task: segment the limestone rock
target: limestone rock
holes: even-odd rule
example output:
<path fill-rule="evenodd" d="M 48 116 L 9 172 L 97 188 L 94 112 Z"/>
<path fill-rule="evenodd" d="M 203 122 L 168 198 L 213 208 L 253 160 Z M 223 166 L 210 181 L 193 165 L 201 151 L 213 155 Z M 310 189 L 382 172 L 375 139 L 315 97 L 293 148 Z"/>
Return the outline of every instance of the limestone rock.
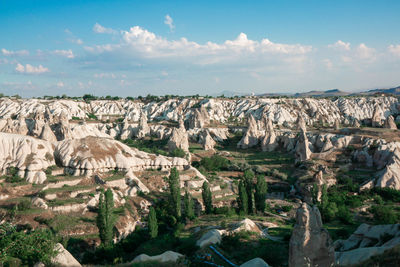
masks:
<path fill-rule="evenodd" d="M 340 128 L 340 123 L 339 119 L 336 119 L 334 124 L 334 128 L 335 130 L 339 130 Z"/>
<path fill-rule="evenodd" d="M 31 201 L 31 202 L 33 206 L 45 209 L 48 209 L 48 205 L 46 203 L 42 198 L 38 197 L 34 197 Z"/>
<path fill-rule="evenodd" d="M 360 120 L 354 119 L 352 125 L 352 127 L 357 128 L 359 128 L 361 125 L 359 121 Z"/>
<path fill-rule="evenodd" d="M 376 183 L 377 188 L 378 187 L 387 188 L 392 188 L 398 190 L 400 190 L 400 150 L 396 148 L 394 152 L 393 151 L 392 156 L 390 160 L 383 171 L 381 173 Z"/>
<path fill-rule="evenodd" d="M 18 175 L 31 182 L 42 183 L 46 178 L 44 171 L 48 167 L 55 164 L 53 153 L 53 148 L 49 142 L 31 137 L 16 134 L 0 133 L 0 172 L 4 174 L 9 166 L 15 167 L 19 170 Z"/>
<path fill-rule="evenodd" d="M 306 132 L 306 124 L 303 117 L 300 115 L 299 115 L 296 123 L 297 127 L 296 125 L 297 130 L 299 130 L 301 132 Z"/>
<path fill-rule="evenodd" d="M 50 142 L 57 142 L 57 139 L 55 135 L 52 131 L 49 125 L 49 124 L 46 123 L 43 127 L 40 135 L 39 138 Z"/>
<path fill-rule="evenodd" d="M 301 132 L 298 139 L 295 150 L 296 161 L 305 161 L 311 158 L 311 154 L 312 154 L 309 148 L 309 144 L 307 136 L 305 132 L 303 131 L 301 131 Z"/>
<path fill-rule="evenodd" d="M 59 243 L 57 243 L 55 247 L 58 252 L 57 256 L 52 260 L 53 264 L 57 266 L 64 267 L 81 267 L 81 265 L 65 248 Z"/>
<path fill-rule="evenodd" d="M 322 228 L 322 222 L 320 213 L 317 207 L 310 207 L 307 203 L 303 203 L 301 207 L 297 210 L 296 217 L 296 224 L 294 227 L 290 241 L 289 248 L 289 266 L 292 267 L 314 266 L 323 267 L 329 267 L 333 265 L 334 261 L 334 251 L 331 240 L 327 231 Z"/>
<path fill-rule="evenodd" d="M 107 138 L 89 136 L 85 138 L 65 140 L 57 144 L 54 154 L 58 161 L 74 175 L 91 175 L 97 172 L 107 172 L 115 169 L 124 170 L 129 173 L 130 170 L 135 171 L 141 170 L 149 168 L 168 170 L 172 167 L 176 167 L 180 169 L 189 164 L 184 158 L 171 158 L 160 155 L 158 156 L 140 151 L 134 148 L 131 148 L 115 140 Z"/>
<path fill-rule="evenodd" d="M 203 149 L 207 151 L 209 150 L 214 151 L 214 147 L 216 144 L 216 143 L 209 133 L 208 130 L 204 130 L 206 131 L 203 131 L 201 143 L 203 147 Z"/>
<path fill-rule="evenodd" d="M 189 129 L 202 128 L 205 126 L 205 119 L 203 116 L 202 112 L 198 109 L 194 109 L 193 113 L 191 113 L 191 114 L 188 121 L 188 125 Z"/>
<path fill-rule="evenodd" d="M 381 109 L 380 105 L 377 104 L 374 109 L 373 115 L 371 119 L 372 125 L 372 127 L 380 127 L 382 124 L 382 118 L 384 118 L 382 109 Z"/>
<path fill-rule="evenodd" d="M 263 259 L 259 258 L 255 258 L 246 262 L 239 266 L 242 267 L 269 267 L 269 266 Z"/>
<path fill-rule="evenodd" d="M 389 115 L 385 121 L 384 127 L 390 129 L 397 130 L 397 126 L 392 115 Z"/>
<path fill-rule="evenodd" d="M 212 229 L 204 234 L 198 241 L 197 239 L 196 245 L 200 247 L 201 248 L 203 248 L 210 245 L 218 244 L 220 243 L 222 239 L 222 235 L 223 231 L 215 229 Z"/>
<path fill-rule="evenodd" d="M 260 134 L 258 128 L 258 126 L 253 116 L 251 114 L 248 118 L 248 126 L 247 130 L 242 138 L 237 145 L 238 148 L 246 149 L 252 147 L 256 146 L 259 142 Z"/>
<path fill-rule="evenodd" d="M 262 233 L 262 230 L 251 220 L 247 218 L 245 218 L 245 219 L 239 222 L 234 228 L 231 232 L 234 233 L 243 231 L 247 231 L 254 232 L 260 234 Z"/>
<path fill-rule="evenodd" d="M 181 127 L 173 129 L 172 134 L 168 142 L 168 148 L 169 152 L 171 152 L 176 149 L 181 149 L 187 153 L 189 152 L 189 144 L 188 135 L 184 127 L 184 126 L 181 125 Z"/>
<path fill-rule="evenodd" d="M 266 126 L 265 135 L 261 143 L 261 147 L 263 151 L 268 151 L 270 152 L 274 150 L 278 147 L 277 137 L 273 128 L 272 121 L 271 119 L 267 118 L 266 121 Z"/>
<path fill-rule="evenodd" d="M 150 127 L 149 127 L 147 122 L 147 118 L 146 114 L 142 113 L 140 118 L 139 123 L 138 129 L 136 135 L 137 138 L 143 138 L 148 135 L 150 134 Z"/>
<path fill-rule="evenodd" d="M 183 257 L 183 255 L 179 253 L 171 251 L 167 251 L 159 255 L 153 256 L 149 256 L 145 254 L 141 254 L 136 257 L 135 258 L 131 263 L 145 262 L 147 261 L 166 262 L 176 262 L 179 258 Z"/>

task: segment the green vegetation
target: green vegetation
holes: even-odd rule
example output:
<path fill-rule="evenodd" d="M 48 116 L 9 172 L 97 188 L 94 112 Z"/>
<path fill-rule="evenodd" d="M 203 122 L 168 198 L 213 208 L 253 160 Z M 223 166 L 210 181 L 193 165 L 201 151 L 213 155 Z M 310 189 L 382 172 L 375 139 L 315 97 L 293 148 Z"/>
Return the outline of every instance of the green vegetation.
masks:
<path fill-rule="evenodd" d="M 148 224 L 149 234 L 151 238 L 156 238 L 158 234 L 158 225 L 157 221 L 156 212 L 154 208 L 155 207 L 150 207 L 148 218 Z"/>
<path fill-rule="evenodd" d="M 113 236 L 113 229 L 116 221 L 116 217 L 114 213 L 113 214 L 114 207 L 113 194 L 110 188 L 104 193 L 102 191 L 99 198 L 98 213 L 96 220 L 96 224 L 99 230 L 99 235 L 103 246 L 107 247 L 112 244 Z"/>
<path fill-rule="evenodd" d="M 175 217 L 178 220 L 181 216 L 181 201 L 180 188 L 180 184 L 179 173 L 175 167 L 171 169 L 170 175 L 167 179 L 167 181 L 169 186 L 170 198 L 170 202 L 172 213 Z"/>
<path fill-rule="evenodd" d="M 244 214 L 248 214 L 248 198 L 247 191 L 246 189 L 243 181 L 241 181 L 240 180 L 238 190 L 239 188 L 238 204 L 239 208 L 239 212 Z"/>
<path fill-rule="evenodd" d="M 174 157 L 179 157 L 184 158 L 186 157 L 186 153 L 183 149 L 177 148 L 175 149 L 169 153 L 169 156 Z"/>
<path fill-rule="evenodd" d="M 133 147 L 145 152 L 154 154 L 167 156 L 169 155 L 165 148 L 167 144 L 168 140 L 167 139 L 161 140 L 157 140 L 152 138 L 150 139 L 134 139 L 136 140 L 130 139 L 122 140 L 120 141 L 131 147 Z"/>
<path fill-rule="evenodd" d="M 184 197 L 184 205 L 185 213 L 184 211 L 185 216 L 188 220 L 192 220 L 195 218 L 194 205 L 192 197 L 188 191 L 186 191 Z"/>
<path fill-rule="evenodd" d="M 207 171 L 218 171 L 227 170 L 227 169 L 230 164 L 229 160 L 221 156 L 217 155 L 213 155 L 212 157 L 206 157 L 202 158 L 199 164 L 200 168 L 202 167 Z"/>
<path fill-rule="evenodd" d="M 13 226 L 5 223 L 0 225 L 0 262 L 10 266 L 28 265 L 32 266 L 38 262 L 42 262 L 47 265 L 51 263 L 52 258 L 57 255 L 57 251 L 55 249 L 55 244 L 56 244 L 54 235 L 50 231 L 41 229 L 33 230 L 22 229 L 19 231 Z"/>
<path fill-rule="evenodd" d="M 266 195 L 268 191 L 268 186 L 265 180 L 265 177 L 261 175 L 258 175 L 257 177 L 257 181 L 255 189 L 255 204 L 256 210 L 260 212 L 264 212 L 266 207 L 266 203 L 265 201 Z"/>
<path fill-rule="evenodd" d="M 213 209 L 212 200 L 212 194 L 210 188 L 210 187 L 207 181 L 205 181 L 202 186 L 202 197 L 205 208 L 206 215 L 212 213 Z"/>

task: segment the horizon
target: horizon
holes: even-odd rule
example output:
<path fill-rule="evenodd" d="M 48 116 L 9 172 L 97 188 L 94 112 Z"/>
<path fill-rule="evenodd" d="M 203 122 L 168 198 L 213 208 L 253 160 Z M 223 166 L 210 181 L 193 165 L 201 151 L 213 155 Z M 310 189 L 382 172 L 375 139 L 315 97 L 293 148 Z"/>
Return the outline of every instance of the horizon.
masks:
<path fill-rule="evenodd" d="M 400 10 L 400 1 L 338 1 L 332 2 L 310 1 L 303 3 L 296 1 L 260 1 L 249 3 L 227 1 L 192 3 L 177 1 L 166 3 L 162 1 L 40 1 L 4 1 L 0 15 L 1 36 L 0 57 L 0 93 L 8 95 L 19 94 L 25 98 L 49 95 L 81 96 L 85 94 L 100 96 L 113 95 L 117 96 L 170 95 L 217 95 L 225 91 L 242 94 L 261 94 L 276 93 L 289 94 L 337 89 L 351 93 L 357 93 L 365 90 L 397 87 L 400 83 L 400 38 L 398 27 L 400 20 L 396 11 Z"/>

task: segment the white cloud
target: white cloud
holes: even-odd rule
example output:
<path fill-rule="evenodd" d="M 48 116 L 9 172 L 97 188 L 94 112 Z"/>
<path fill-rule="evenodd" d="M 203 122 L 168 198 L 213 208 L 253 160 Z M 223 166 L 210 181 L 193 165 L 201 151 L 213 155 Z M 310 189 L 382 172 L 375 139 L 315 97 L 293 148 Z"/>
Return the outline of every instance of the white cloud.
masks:
<path fill-rule="evenodd" d="M 400 44 L 398 45 L 391 45 L 388 47 L 388 51 L 393 54 L 400 57 Z"/>
<path fill-rule="evenodd" d="M 374 60 L 375 58 L 375 49 L 367 47 L 364 43 L 362 43 L 357 47 L 356 51 L 356 55 L 361 59 L 370 60 Z"/>
<path fill-rule="evenodd" d="M 94 76 L 94 78 L 100 78 L 98 79 L 106 78 L 110 78 L 115 79 L 116 77 L 117 76 L 113 73 L 96 73 L 92 76 Z"/>
<path fill-rule="evenodd" d="M 4 56 L 25 56 L 29 55 L 29 51 L 25 50 L 12 51 L 4 49 L 3 47 L 1 50 L 1 51 Z"/>
<path fill-rule="evenodd" d="M 61 81 L 57 83 L 57 87 L 61 88 L 64 87 L 64 83 Z"/>
<path fill-rule="evenodd" d="M 173 25 L 173 20 L 168 13 L 165 17 L 164 24 L 166 24 L 170 29 L 170 31 L 173 31 L 175 27 L 174 23 Z"/>
<path fill-rule="evenodd" d="M 70 39 L 71 42 L 76 44 L 81 45 L 83 44 L 83 41 L 81 39 L 77 38 L 75 39 Z"/>
<path fill-rule="evenodd" d="M 258 61 L 263 57 L 267 57 L 273 55 L 303 55 L 312 51 L 312 47 L 298 44 L 286 44 L 274 43 L 267 39 L 263 39 L 258 41 L 248 39 L 246 34 L 242 33 L 234 40 L 227 40 L 221 44 L 210 42 L 200 44 L 183 38 L 171 41 L 146 30 L 138 26 L 136 26 L 127 31 L 122 31 L 122 42 L 118 44 L 112 44 L 100 45 L 92 47 L 85 47 L 86 51 L 96 54 L 109 53 L 116 53 L 122 55 L 124 59 L 131 58 L 159 59 L 168 58 L 173 58 L 177 60 L 181 60 L 190 59 L 192 63 L 203 65 L 232 61 L 240 61 L 242 57 Z M 194 60 L 197 56 L 198 60 Z"/>
<path fill-rule="evenodd" d="M 329 48 L 332 48 L 337 50 L 348 51 L 350 50 L 350 43 L 346 43 L 340 40 L 339 40 L 333 44 L 328 45 Z"/>
<path fill-rule="evenodd" d="M 44 67 L 41 65 L 40 65 L 37 67 L 33 66 L 29 64 L 26 64 L 25 66 L 19 63 L 18 63 L 15 69 L 16 71 L 20 73 L 35 74 L 39 74 L 49 72 L 49 69 Z"/>
<path fill-rule="evenodd" d="M 331 70 L 333 68 L 333 64 L 331 60 L 329 59 L 323 59 L 323 62 L 326 68 L 326 69 Z"/>
<path fill-rule="evenodd" d="M 51 52 L 51 54 L 56 55 L 62 56 L 68 58 L 74 58 L 75 56 L 71 49 L 67 50 L 55 50 Z"/>
<path fill-rule="evenodd" d="M 106 34 L 116 34 L 117 32 L 117 31 L 111 28 L 108 28 L 104 27 L 98 23 L 96 23 L 93 27 L 93 31 L 97 33 Z"/>

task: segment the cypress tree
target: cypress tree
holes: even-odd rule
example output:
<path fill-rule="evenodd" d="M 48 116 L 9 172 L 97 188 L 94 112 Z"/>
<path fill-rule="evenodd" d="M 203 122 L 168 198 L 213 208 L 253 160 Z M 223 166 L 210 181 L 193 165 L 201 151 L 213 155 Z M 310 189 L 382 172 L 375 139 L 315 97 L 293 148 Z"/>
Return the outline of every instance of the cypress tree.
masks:
<path fill-rule="evenodd" d="M 202 186 L 202 194 L 203 202 L 205 206 L 206 215 L 212 213 L 213 206 L 212 205 L 212 195 L 208 182 L 205 181 Z"/>
<path fill-rule="evenodd" d="M 243 181 L 240 181 L 239 184 L 239 188 L 238 186 L 239 192 L 239 197 L 238 201 L 239 207 L 239 211 L 243 212 L 244 214 L 248 214 L 248 198 L 245 186 L 244 185 Z"/>
<path fill-rule="evenodd" d="M 156 215 L 156 211 L 155 211 L 154 207 L 150 207 L 150 209 L 148 219 L 148 226 L 150 237 L 153 238 L 157 237 L 158 233 L 158 224 Z"/>
<path fill-rule="evenodd" d="M 181 201 L 180 188 L 180 184 L 179 173 L 175 167 L 171 169 L 170 177 L 169 175 L 168 181 L 170 193 L 170 203 L 172 210 L 173 214 L 177 220 L 181 217 Z"/>
<path fill-rule="evenodd" d="M 96 223 L 99 230 L 99 235 L 103 246 L 108 246 L 112 244 L 114 226 L 116 221 L 116 217 L 113 213 L 114 207 L 113 194 L 110 188 L 104 193 L 103 191 L 100 193 L 98 210 L 98 214 L 96 219 Z"/>
<path fill-rule="evenodd" d="M 190 194 L 186 190 L 184 198 L 185 216 L 190 220 L 194 219 L 195 218 L 194 209 L 193 200 Z"/>
<path fill-rule="evenodd" d="M 258 176 L 257 177 L 257 181 L 255 191 L 255 202 L 256 210 L 261 212 L 265 212 L 264 211 L 266 207 L 265 198 L 268 190 L 268 186 L 265 180 L 264 176 L 260 175 Z"/>
<path fill-rule="evenodd" d="M 255 206 L 254 199 L 254 194 L 253 189 L 254 185 L 253 184 L 254 176 L 255 176 L 253 171 L 249 169 L 244 172 L 243 180 L 245 189 L 246 189 L 248 208 L 247 207 L 248 213 L 254 213 Z"/>

